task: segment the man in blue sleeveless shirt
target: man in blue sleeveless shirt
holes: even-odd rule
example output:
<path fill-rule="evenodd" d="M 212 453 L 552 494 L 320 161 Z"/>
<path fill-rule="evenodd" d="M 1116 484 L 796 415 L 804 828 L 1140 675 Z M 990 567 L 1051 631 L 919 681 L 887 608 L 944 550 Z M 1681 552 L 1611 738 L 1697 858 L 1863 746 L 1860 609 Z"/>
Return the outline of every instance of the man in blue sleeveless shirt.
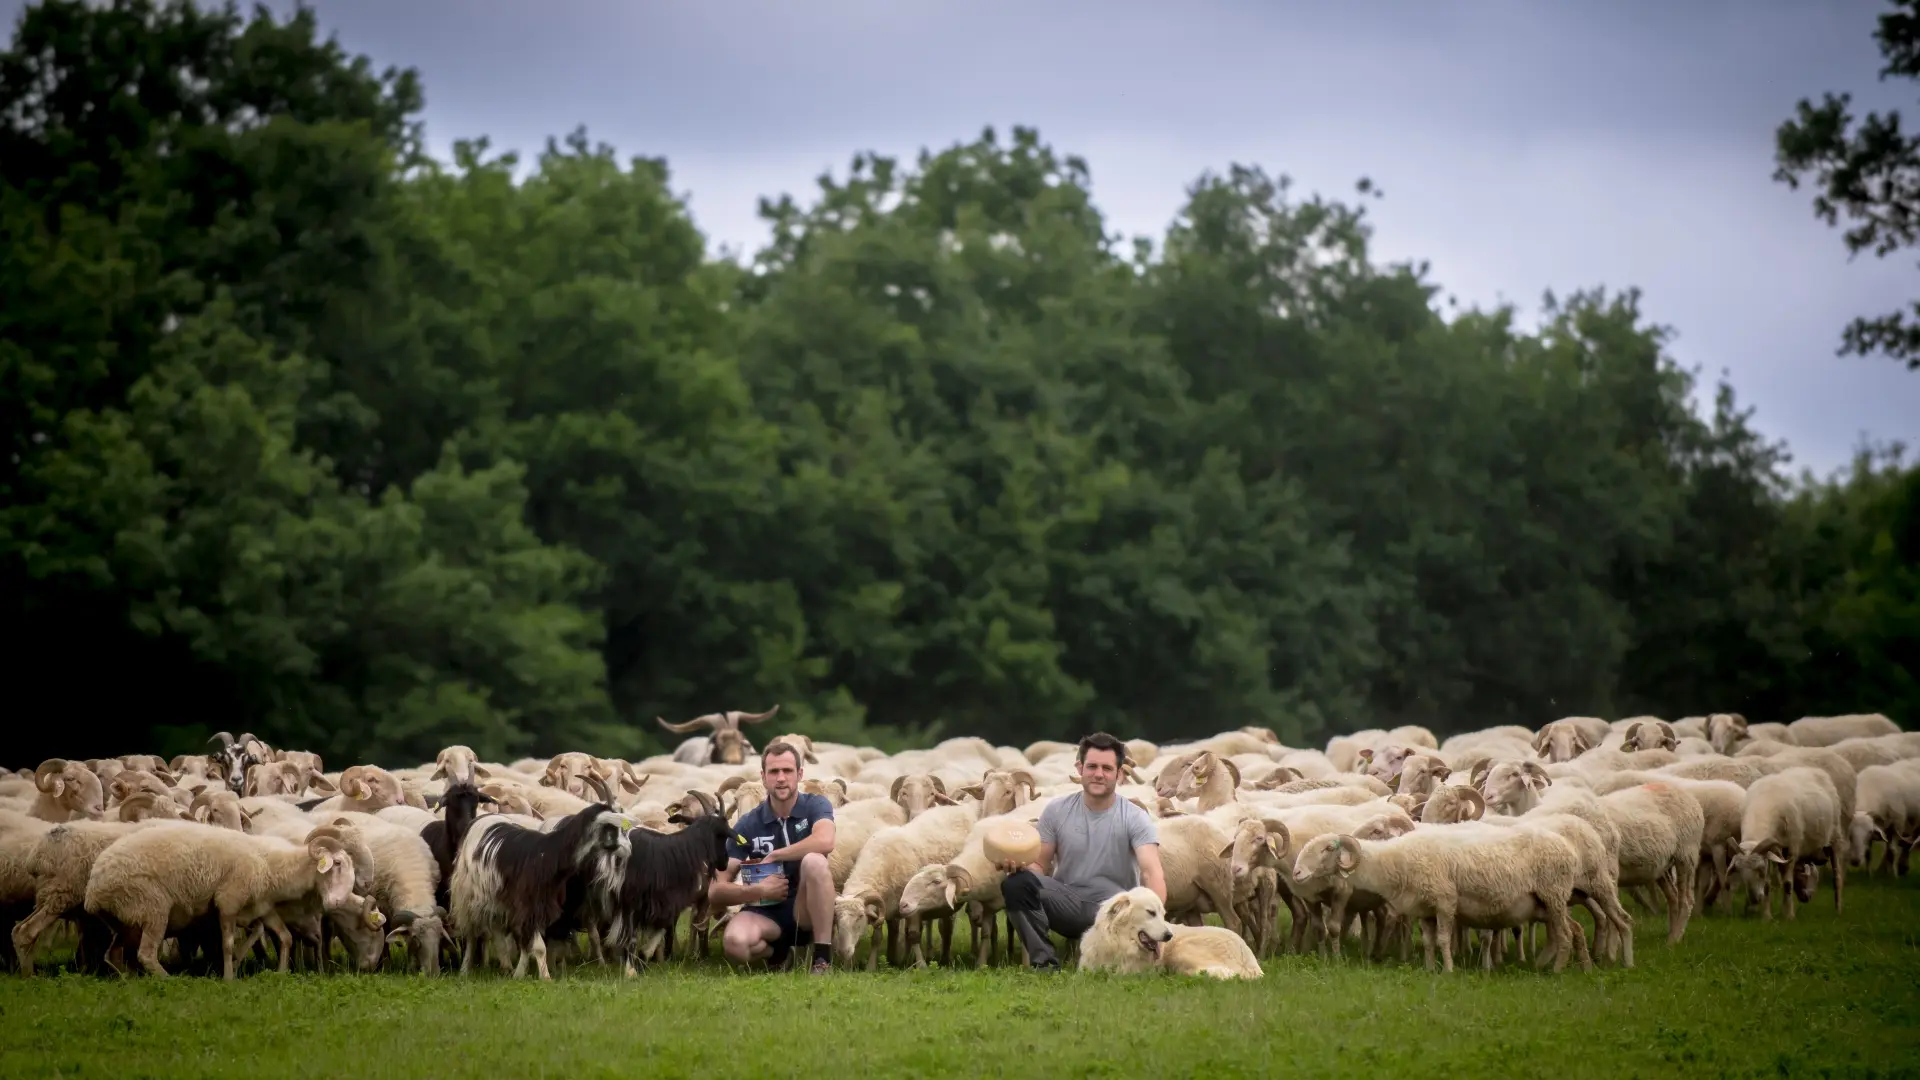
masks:
<path fill-rule="evenodd" d="M 765 958 L 773 969 L 784 967 L 804 931 L 812 942 L 811 973 L 830 973 L 835 890 L 826 858 L 834 848 L 833 806 L 824 796 L 801 793 L 802 766 L 799 752 L 792 744 L 777 739 L 766 746 L 761 755 L 762 780 L 768 799 L 736 820 L 728 843 L 729 865 L 710 885 L 709 901 L 716 906 L 745 905 L 728 921 L 723 940 L 725 954 L 738 965 Z"/>

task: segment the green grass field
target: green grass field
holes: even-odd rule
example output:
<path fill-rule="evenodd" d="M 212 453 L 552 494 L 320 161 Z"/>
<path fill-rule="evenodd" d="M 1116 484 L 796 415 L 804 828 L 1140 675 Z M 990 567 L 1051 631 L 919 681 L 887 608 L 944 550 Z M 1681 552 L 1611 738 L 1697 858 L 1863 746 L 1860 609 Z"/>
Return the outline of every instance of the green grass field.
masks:
<path fill-rule="evenodd" d="M 239 980 L 0 976 L 0 1077 L 485 1076 L 489 1078 L 812 1074 L 830 1078 L 935 1075 L 1218 1077 L 1257 1074 L 1524 1077 L 1920 1076 L 1920 875 L 1899 883 L 1855 877 L 1844 916 L 1834 916 L 1829 889 L 1792 924 L 1722 917 L 1696 919 L 1678 949 L 1664 946 L 1661 919 L 1638 914 L 1638 968 L 1549 976 L 1522 969 L 1435 976 L 1415 967 L 1336 964 L 1289 956 L 1266 960 L 1266 979 L 1250 983 L 995 971 L 837 972 L 832 976 L 731 974 L 719 963 L 661 966 L 630 982 L 588 968 L 543 985 L 528 980 L 254 974 Z"/>

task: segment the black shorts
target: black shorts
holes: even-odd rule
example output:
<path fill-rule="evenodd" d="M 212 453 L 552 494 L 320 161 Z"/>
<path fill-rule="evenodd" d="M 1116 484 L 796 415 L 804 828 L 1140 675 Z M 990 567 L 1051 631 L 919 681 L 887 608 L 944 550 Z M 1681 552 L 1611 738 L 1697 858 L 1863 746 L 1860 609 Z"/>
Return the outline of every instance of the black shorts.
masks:
<path fill-rule="evenodd" d="M 771 944 L 776 958 L 794 946 L 810 944 L 811 933 L 797 926 L 793 899 L 789 898 L 780 904 L 761 907 L 743 907 L 743 911 L 752 913 L 773 921 L 779 927 L 779 935 Z"/>

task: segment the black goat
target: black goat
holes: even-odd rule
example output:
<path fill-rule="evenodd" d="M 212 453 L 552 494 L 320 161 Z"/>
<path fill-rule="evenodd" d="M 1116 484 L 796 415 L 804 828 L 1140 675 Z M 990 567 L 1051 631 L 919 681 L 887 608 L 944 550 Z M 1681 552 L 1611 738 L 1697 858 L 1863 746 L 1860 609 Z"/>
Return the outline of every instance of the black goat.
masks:
<path fill-rule="evenodd" d="M 706 910 L 709 887 L 714 874 L 728 866 L 727 842 L 731 828 L 722 814 L 710 813 L 689 817 L 677 812 L 668 819 L 686 826 L 679 832 L 666 834 L 638 827 L 628 835 L 631 846 L 609 936 L 610 943 L 627 956 L 627 972 L 633 973 L 635 961 L 652 958 L 664 938 L 670 938 L 681 913 L 693 908 L 697 917 Z"/>
<path fill-rule="evenodd" d="M 549 832 L 530 829 L 496 818 L 476 822 L 462 843 L 453 870 L 450 911 L 463 945 L 462 974 L 469 973 L 481 939 L 504 935 L 519 954 L 512 971 L 516 977 L 524 973 L 528 956 L 534 957 L 540 978 L 550 980 L 545 935 L 565 915 L 568 886 L 576 876 L 619 878 L 631 851 L 624 815 L 596 804 L 557 821 Z"/>
<path fill-rule="evenodd" d="M 426 824 L 419 833 L 433 854 L 439 869 L 436 891 L 436 905 L 444 909 L 450 907 L 450 891 L 455 859 L 478 814 L 478 807 L 483 804 L 497 805 L 497 799 L 480 791 L 471 782 L 457 781 L 448 784 L 438 799 L 445 815 Z"/>

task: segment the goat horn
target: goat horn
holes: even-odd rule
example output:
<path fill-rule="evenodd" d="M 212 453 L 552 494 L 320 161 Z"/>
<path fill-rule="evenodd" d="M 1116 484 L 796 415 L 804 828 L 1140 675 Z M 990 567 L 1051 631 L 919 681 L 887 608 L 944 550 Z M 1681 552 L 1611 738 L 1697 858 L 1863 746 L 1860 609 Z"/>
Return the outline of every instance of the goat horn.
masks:
<path fill-rule="evenodd" d="M 777 703 L 773 708 L 765 712 L 756 714 L 740 712 L 731 713 L 731 717 L 735 723 L 759 723 L 771 718 L 779 712 L 781 706 Z"/>
<path fill-rule="evenodd" d="M 216 733 L 207 740 L 208 744 L 217 740 L 221 742 L 223 748 L 230 748 L 236 741 L 231 733 L 226 731 L 221 731 Z"/>
<path fill-rule="evenodd" d="M 583 779 L 586 784 L 594 789 L 600 797 L 599 801 L 608 806 L 614 806 L 618 804 L 607 784 L 591 770 L 583 774 Z"/>
<path fill-rule="evenodd" d="M 719 725 L 712 717 L 708 716 L 697 717 L 692 720 L 677 724 L 668 722 L 656 715 L 656 722 L 668 731 L 676 733 L 689 733 L 703 726 L 712 729 L 717 729 Z"/>

